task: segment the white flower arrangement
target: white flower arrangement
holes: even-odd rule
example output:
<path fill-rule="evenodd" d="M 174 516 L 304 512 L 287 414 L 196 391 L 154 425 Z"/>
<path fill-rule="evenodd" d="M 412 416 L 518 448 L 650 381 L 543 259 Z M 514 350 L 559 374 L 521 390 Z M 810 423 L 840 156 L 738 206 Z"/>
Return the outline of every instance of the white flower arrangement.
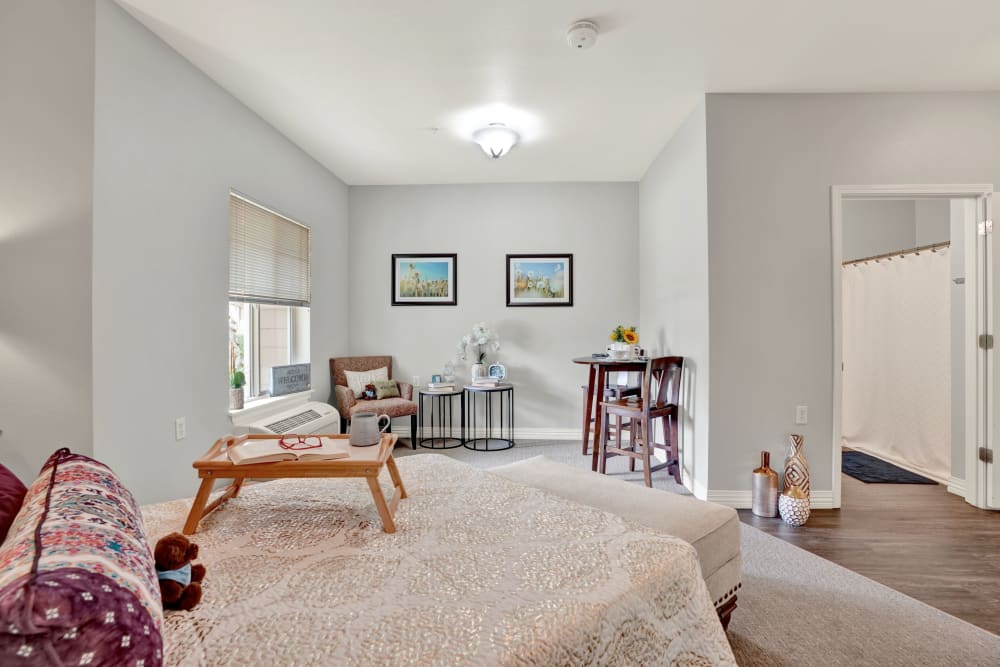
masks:
<path fill-rule="evenodd" d="M 497 352 L 500 348 L 500 337 L 488 327 L 484 321 L 473 325 L 471 333 L 463 336 L 457 346 L 457 356 L 463 361 L 467 360 L 470 347 L 475 347 L 475 363 L 484 364 L 488 351 Z"/>

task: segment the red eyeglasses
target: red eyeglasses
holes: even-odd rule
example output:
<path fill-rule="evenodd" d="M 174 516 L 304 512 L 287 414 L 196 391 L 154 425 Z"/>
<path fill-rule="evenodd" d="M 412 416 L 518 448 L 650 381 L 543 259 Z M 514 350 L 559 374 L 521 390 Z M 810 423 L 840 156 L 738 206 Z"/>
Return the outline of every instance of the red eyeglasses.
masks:
<path fill-rule="evenodd" d="M 280 447 L 286 450 L 291 450 L 295 451 L 304 450 L 322 447 L 322 440 L 317 436 L 304 436 L 292 434 L 288 434 L 281 437 L 279 441 Z"/>

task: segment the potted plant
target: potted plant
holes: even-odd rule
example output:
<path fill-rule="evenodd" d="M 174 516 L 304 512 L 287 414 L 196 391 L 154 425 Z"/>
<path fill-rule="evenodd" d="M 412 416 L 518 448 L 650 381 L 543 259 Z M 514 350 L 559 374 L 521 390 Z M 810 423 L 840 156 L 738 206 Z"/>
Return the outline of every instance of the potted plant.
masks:
<path fill-rule="evenodd" d="M 244 371 L 236 369 L 230 373 L 230 409 L 235 410 L 239 410 L 244 408 L 244 387 L 246 383 Z"/>

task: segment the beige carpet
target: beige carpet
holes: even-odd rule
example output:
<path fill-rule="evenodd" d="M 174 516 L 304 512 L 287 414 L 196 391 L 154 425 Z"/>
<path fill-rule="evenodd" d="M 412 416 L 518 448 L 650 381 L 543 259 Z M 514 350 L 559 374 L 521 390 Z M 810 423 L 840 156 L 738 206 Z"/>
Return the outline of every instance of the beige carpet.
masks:
<path fill-rule="evenodd" d="M 927 665 L 1000 666 L 1000 637 L 936 609 L 749 526 L 741 526 L 744 570 L 739 602 L 728 635 L 740 665 L 774 667 Z M 580 455 L 579 443 L 530 441 L 506 451 L 483 453 L 460 449 L 439 452 L 485 469 L 538 455 L 578 466 L 589 467 L 589 459 Z M 642 481 L 641 473 L 628 473 L 622 459 L 609 461 L 609 469 L 625 480 Z M 676 492 L 683 491 L 663 471 L 654 477 L 656 487 Z M 404 450 L 401 446 L 395 452 L 400 457 L 430 450 Z"/>
<path fill-rule="evenodd" d="M 751 527 L 742 525 L 743 585 L 728 635 L 740 665 L 777 667 L 790 666 L 878 665 L 979 666 L 1000 665 L 1000 637 Z"/>

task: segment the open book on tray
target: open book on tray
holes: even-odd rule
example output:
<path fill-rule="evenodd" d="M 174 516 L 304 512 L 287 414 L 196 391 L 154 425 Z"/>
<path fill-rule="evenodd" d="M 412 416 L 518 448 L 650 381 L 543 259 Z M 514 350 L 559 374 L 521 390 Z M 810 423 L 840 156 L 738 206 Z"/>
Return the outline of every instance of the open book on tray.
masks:
<path fill-rule="evenodd" d="M 286 446 L 282 446 L 283 441 L 280 437 L 250 440 L 227 450 L 228 457 L 236 465 L 241 465 L 287 461 L 322 461 L 349 458 L 350 442 L 345 439 L 320 438 L 315 436 L 286 436 L 284 442 Z M 321 442 L 320 446 L 306 447 Z"/>

